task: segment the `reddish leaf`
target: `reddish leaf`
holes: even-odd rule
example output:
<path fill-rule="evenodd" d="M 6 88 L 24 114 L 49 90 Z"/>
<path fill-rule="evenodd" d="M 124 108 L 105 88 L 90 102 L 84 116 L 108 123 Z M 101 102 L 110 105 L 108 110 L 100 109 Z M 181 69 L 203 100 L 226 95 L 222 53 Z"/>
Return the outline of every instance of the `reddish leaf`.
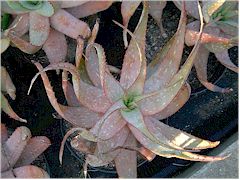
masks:
<path fill-rule="evenodd" d="M 88 45 L 94 43 L 96 39 L 99 28 L 99 23 L 100 19 L 96 19 L 96 22 L 92 30 L 91 36 L 88 41 Z"/>
<path fill-rule="evenodd" d="M 1 142 L 2 144 L 6 142 L 8 138 L 8 134 L 7 129 L 5 125 L 1 123 Z"/>
<path fill-rule="evenodd" d="M 159 61 L 158 69 L 148 78 L 145 84 L 145 91 L 148 92 L 152 92 L 162 88 L 168 83 L 177 72 L 179 68 L 182 57 L 182 55 L 184 44 L 184 38 L 186 26 L 186 14 L 185 9 L 183 9 L 181 15 L 181 17 L 179 23 L 178 29 L 172 40 L 170 40 L 170 44 L 166 45 L 163 50 L 164 56 L 160 55 L 161 59 L 162 57 L 164 59 L 153 60 L 155 61 Z"/>
<path fill-rule="evenodd" d="M 96 14 L 96 13 L 107 9 L 111 6 L 113 2 L 111 1 L 89 1 L 79 6 L 66 9 L 67 11 L 77 18 L 82 18 L 91 15 Z"/>
<path fill-rule="evenodd" d="M 139 150 L 139 151 L 148 161 L 152 161 L 156 156 L 153 152 L 148 149 L 144 147 L 141 147 Z"/>
<path fill-rule="evenodd" d="M 72 7 L 79 6 L 89 1 L 85 1 L 81 0 L 83 1 L 61 1 L 61 8 L 68 8 Z"/>
<path fill-rule="evenodd" d="M 6 92 L 14 101 L 16 97 L 16 89 L 12 81 L 10 76 L 7 71 L 5 67 L 1 66 L 1 90 L 2 92 Z"/>
<path fill-rule="evenodd" d="M 163 10 L 165 7 L 167 3 L 167 1 L 150 1 L 149 4 L 149 13 L 154 19 L 157 23 L 160 29 L 161 33 L 162 36 L 166 38 L 167 36 L 167 34 L 166 34 L 162 24 L 162 16 Z"/>
<path fill-rule="evenodd" d="M 19 158 L 28 142 L 31 137 L 31 133 L 29 129 L 23 126 L 19 127 L 13 132 L 13 133 L 3 146 L 2 149 L 2 150 L 4 153 L 10 167 L 13 167 Z M 9 167 L 7 166 L 2 166 L 2 171 L 6 171 Z"/>
<path fill-rule="evenodd" d="M 194 63 L 195 68 L 197 73 L 197 76 L 201 83 L 208 89 L 215 92 L 219 92 L 226 93 L 231 91 L 231 89 L 227 88 L 222 88 L 209 82 L 208 83 L 207 76 L 207 64 L 208 60 L 209 52 L 204 46 L 201 46 L 198 51 L 198 54 L 195 62 Z"/>
<path fill-rule="evenodd" d="M 186 6 L 186 10 L 187 14 L 195 18 L 195 19 L 199 19 L 199 15 L 198 8 L 197 0 L 193 0 L 191 1 L 187 1 L 185 2 Z M 179 9 L 181 10 L 182 4 L 182 2 L 178 0 L 177 1 L 173 1 L 173 2 L 178 8 Z"/>
<path fill-rule="evenodd" d="M 50 18 L 51 26 L 55 29 L 59 31 L 72 38 L 76 39 L 79 37 L 77 36 L 82 36 L 84 38 L 89 37 L 90 33 L 90 30 L 87 24 L 84 22 L 74 17 L 66 11 L 62 9 L 60 9 L 51 17 Z"/>
<path fill-rule="evenodd" d="M 48 148 L 51 144 L 50 140 L 47 137 L 43 136 L 37 136 L 32 138 L 28 141 L 28 142 L 23 151 L 21 155 L 17 161 L 15 165 L 15 167 L 20 167 L 22 166 L 31 164 L 34 160 Z"/>
<path fill-rule="evenodd" d="M 71 139 L 71 146 L 78 151 L 83 152 L 81 153 L 93 154 L 95 150 L 96 146 L 96 143 L 94 142 L 89 141 L 83 138 L 79 135 L 75 136 L 75 137 Z"/>
<path fill-rule="evenodd" d="M 187 82 L 180 90 L 176 96 L 174 98 L 162 111 L 152 116 L 158 120 L 160 120 L 165 119 L 171 116 L 177 112 L 188 100 L 190 97 L 191 92 L 191 88 L 189 84 Z"/>
<path fill-rule="evenodd" d="M 99 139 L 106 140 L 112 137 L 117 133 L 126 125 L 126 121 L 123 120 L 121 115 L 119 111 L 116 111 L 114 112 L 106 118 L 104 122 L 98 121 L 95 126 L 91 129 L 91 132 L 99 137 Z"/>
<path fill-rule="evenodd" d="M 9 27 L 10 30 L 11 28 L 14 32 L 16 36 L 20 37 L 29 31 L 29 13 L 25 13 L 27 14 L 18 15 L 14 20 Z"/>
<path fill-rule="evenodd" d="M 148 13 L 148 8 L 146 4 L 144 4 L 144 7 L 138 24 L 135 30 L 127 50 L 126 51 L 124 58 L 120 81 L 121 86 L 125 89 L 127 89 L 133 84 L 140 74 L 142 63 L 145 59 L 144 57 L 140 57 L 144 54 L 145 50 L 145 39 L 147 23 Z M 132 70 L 134 67 L 134 71 Z"/>
<path fill-rule="evenodd" d="M 218 61 L 226 67 L 231 70 L 237 73 L 238 73 L 238 68 L 235 64 L 234 65 L 230 59 L 229 55 L 227 50 L 217 53 L 215 53 L 215 55 Z"/>
<path fill-rule="evenodd" d="M 51 29 L 47 40 L 44 44 L 42 49 L 44 50 L 47 56 L 50 63 L 56 63 L 65 61 L 65 60 L 67 53 L 67 42 L 65 38 L 65 35 L 53 29 Z"/>
<path fill-rule="evenodd" d="M 114 160 L 119 178 L 137 178 L 137 156 L 136 151 L 134 151 L 122 149 L 121 151 Z M 127 138 L 125 144 L 125 146 L 131 146 L 136 147 L 137 143 L 135 137 L 130 133 Z"/>
<path fill-rule="evenodd" d="M 128 26 L 128 22 L 129 24 L 130 19 L 134 13 L 141 2 L 142 1 L 123 1 L 121 4 L 121 15 L 122 13 L 123 24 L 125 27 L 126 29 Z M 125 47 L 126 49 L 128 45 L 127 36 L 127 32 L 125 29 L 123 32 L 123 38 Z"/>
<path fill-rule="evenodd" d="M 77 70 L 78 68 L 81 76 L 81 68 L 80 70 L 81 63 L 86 62 L 82 60 L 83 51 L 84 47 L 84 40 L 80 37 L 79 37 L 75 40 L 77 40 L 77 44 L 75 56 L 75 64 L 77 68 Z M 85 63 L 84 65 L 84 70 L 85 68 Z"/>
<path fill-rule="evenodd" d="M 45 171 L 42 169 L 38 167 L 30 165 L 26 166 L 24 166 L 13 169 L 13 172 L 16 177 L 19 178 L 25 179 L 26 178 L 50 178 L 46 171 Z"/>
<path fill-rule="evenodd" d="M 50 29 L 49 18 L 41 15 L 33 11 L 34 12 L 30 12 L 29 20 L 30 26 L 29 30 L 30 42 L 33 45 L 38 46 L 42 46 L 44 44 L 48 37 Z"/>

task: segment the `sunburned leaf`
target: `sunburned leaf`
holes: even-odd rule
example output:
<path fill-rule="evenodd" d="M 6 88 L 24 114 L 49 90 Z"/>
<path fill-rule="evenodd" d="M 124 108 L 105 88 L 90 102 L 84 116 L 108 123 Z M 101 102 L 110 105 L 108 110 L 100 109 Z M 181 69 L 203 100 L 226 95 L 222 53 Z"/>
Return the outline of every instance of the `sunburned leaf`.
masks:
<path fill-rule="evenodd" d="M 84 46 L 84 40 L 80 37 L 79 37 L 76 39 L 77 43 L 77 44 L 75 56 L 75 65 L 80 72 L 81 67 L 80 69 L 81 64 L 82 66 L 83 60 L 82 58 Z M 85 68 L 85 63 L 84 65 L 84 70 Z M 81 73 L 80 74 L 81 76 Z"/>
<path fill-rule="evenodd" d="M 152 161 L 156 156 L 153 152 L 148 149 L 144 147 L 142 147 L 139 149 L 139 153 L 141 153 L 148 161 Z"/>
<path fill-rule="evenodd" d="M 72 38 L 76 39 L 79 37 L 77 36 L 82 36 L 84 38 L 89 37 L 90 33 L 90 29 L 86 23 L 80 20 L 79 20 L 70 14 L 66 11 L 62 9 L 60 9 L 51 17 L 50 18 L 51 26 L 55 29 L 59 31 Z"/>
<path fill-rule="evenodd" d="M 96 39 L 99 28 L 99 23 L 100 19 L 98 18 L 97 17 L 96 22 L 92 30 L 91 35 L 91 36 L 88 41 L 88 45 L 94 43 Z"/>
<path fill-rule="evenodd" d="M 238 68 L 235 64 L 234 65 L 230 59 L 229 55 L 227 50 L 217 53 L 215 53 L 215 55 L 218 61 L 222 64 L 229 69 L 230 69 L 235 72 L 238 73 Z"/>
<path fill-rule="evenodd" d="M 147 138 L 136 128 L 131 125 L 129 125 L 129 127 L 131 131 L 139 142 L 147 148 L 156 154 L 163 157 L 170 158 L 175 157 L 181 159 L 195 161 L 200 161 L 207 162 L 223 160 L 229 156 L 222 157 L 216 156 L 204 156 L 196 154 L 189 152 L 179 151 L 181 150 L 176 150 L 162 146 L 153 142 Z"/>
<path fill-rule="evenodd" d="M 55 63 L 62 62 L 64 61 L 67 54 L 67 42 L 64 34 L 61 33 L 51 28 L 47 39 L 42 48 L 45 52 L 47 56 L 50 63 Z"/>
<path fill-rule="evenodd" d="M 123 66 L 122 68 L 120 82 L 121 86 L 125 89 L 128 89 L 135 81 L 139 75 L 141 70 L 142 63 L 145 59 L 140 55 L 142 55 L 141 51 L 145 53 L 145 39 L 147 23 L 148 15 L 148 7 L 144 2 L 144 7 L 138 24 L 135 30 L 127 50 L 126 51 L 123 62 Z M 134 67 L 134 71 L 132 70 Z"/>
<path fill-rule="evenodd" d="M 90 15 L 96 14 L 96 13 L 107 9 L 112 5 L 113 1 L 89 1 L 81 5 L 74 7 L 66 9 L 66 11 L 67 11 L 71 14 L 77 18 L 81 18 L 86 17 Z"/>
<path fill-rule="evenodd" d="M 205 2 L 202 9 L 203 13 L 203 16 L 206 23 L 207 21 L 207 24 L 210 20 L 210 18 L 214 12 L 218 10 L 223 4 L 226 1 L 224 0 L 215 0 L 217 1 L 213 1 Z"/>
<path fill-rule="evenodd" d="M 38 136 L 31 138 L 28 142 L 23 151 L 21 155 L 17 161 L 14 167 L 20 167 L 22 166 L 31 164 L 34 160 L 48 148 L 51 144 L 50 140 L 47 137 L 43 136 Z"/>
<path fill-rule="evenodd" d="M 1 172 L 6 171 L 9 167 L 13 167 L 19 158 L 28 142 L 31 137 L 31 133 L 29 129 L 23 126 L 19 127 L 13 132 L 13 133 L 3 146 L 2 149 L 2 150 L 8 161 L 8 165 L 2 166 L 1 168 Z"/>
<path fill-rule="evenodd" d="M 26 120 L 19 117 L 13 110 L 8 102 L 8 101 L 1 92 L 1 110 L 2 110 L 12 118 L 16 120 L 22 122 L 26 122 L 24 123 L 28 122 Z"/>
<path fill-rule="evenodd" d="M 156 137 L 161 138 L 161 141 L 163 141 L 162 139 L 163 137 L 173 144 L 187 150 L 198 150 L 202 149 L 213 148 L 217 146 L 220 142 L 219 141 L 213 142 L 201 139 L 197 137 L 191 135 L 182 131 L 169 126 L 163 123 L 158 120 L 151 117 L 145 117 L 145 121 L 148 128 L 151 132 L 153 132 Z"/>
<path fill-rule="evenodd" d="M 188 100 L 190 98 L 191 92 L 191 88 L 189 84 L 187 82 L 180 90 L 178 93 L 174 98 L 168 105 L 168 106 L 163 109 L 163 110 L 158 113 L 153 115 L 153 117 L 159 120 L 165 119 L 171 116 L 177 112 Z"/>
<path fill-rule="evenodd" d="M 31 44 L 37 46 L 42 46 L 44 44 L 48 37 L 50 29 L 50 26 L 48 17 L 45 17 L 36 13 L 37 12 L 30 12 L 30 27 L 29 31 L 30 41 Z"/>
<path fill-rule="evenodd" d="M 136 151 L 127 150 L 125 149 L 121 149 L 121 151 L 114 160 L 119 178 L 137 178 L 137 156 Z M 127 138 L 125 144 L 125 146 L 131 146 L 136 147 L 137 143 L 135 137 L 130 133 Z"/>
<path fill-rule="evenodd" d="M 48 174 L 42 169 L 38 167 L 31 165 L 27 165 L 29 166 L 24 166 L 16 168 L 15 168 L 12 170 L 11 170 L 1 173 L 1 178 L 19 178 L 23 179 L 30 178 L 50 178 Z"/>
<path fill-rule="evenodd" d="M 224 93 L 231 92 L 231 89 L 229 88 L 222 88 L 209 82 L 208 83 L 207 76 L 207 65 L 209 53 L 209 52 L 203 45 L 199 48 L 198 53 L 198 54 L 194 63 L 195 68 L 197 73 L 197 76 L 201 83 L 208 89 L 215 92 L 219 92 Z"/>
<path fill-rule="evenodd" d="M 161 34 L 165 39 L 167 36 L 167 34 L 166 34 L 162 24 L 162 16 L 163 10 L 165 7 L 167 3 L 167 1 L 150 1 L 149 4 L 149 13 L 154 19 L 157 23 L 160 29 L 161 33 Z"/>
<path fill-rule="evenodd" d="M 121 4 L 121 12 L 123 21 L 123 25 L 124 25 L 126 29 L 128 26 L 128 22 L 129 24 L 130 19 L 134 13 L 141 2 L 142 1 L 123 1 Z M 123 30 L 123 38 L 125 47 L 126 49 L 128 45 L 127 36 L 127 31 L 125 30 Z"/>
<path fill-rule="evenodd" d="M 103 140 L 106 140 L 112 137 L 117 133 L 126 125 L 126 121 L 123 120 L 121 115 L 119 111 L 116 111 L 114 112 L 106 118 L 104 122 L 98 121 L 95 125 L 91 130 L 92 133 L 96 135 L 98 135 L 99 138 Z"/>
<path fill-rule="evenodd" d="M 158 59 L 160 65 L 158 65 L 158 69 L 148 78 L 145 84 L 145 91 L 148 92 L 152 92 L 162 88 L 168 83 L 177 72 L 179 68 L 182 57 L 183 50 L 184 44 L 184 38 L 186 26 L 186 15 L 185 6 L 183 5 L 181 16 L 179 23 L 178 29 L 176 33 L 172 39 L 170 40 L 171 44 L 167 44 L 166 47 L 163 48 L 164 54 L 159 56 L 164 59 Z"/>

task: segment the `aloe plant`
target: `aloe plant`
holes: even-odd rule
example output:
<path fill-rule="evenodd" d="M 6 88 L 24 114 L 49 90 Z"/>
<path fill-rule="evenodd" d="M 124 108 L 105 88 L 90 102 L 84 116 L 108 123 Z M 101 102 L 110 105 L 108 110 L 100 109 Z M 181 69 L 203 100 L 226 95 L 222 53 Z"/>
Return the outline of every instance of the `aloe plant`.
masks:
<path fill-rule="evenodd" d="M 8 133 L 6 128 L 4 124 L 1 124 L 1 178 L 50 178 L 47 172 L 40 168 L 30 164 L 41 154 L 50 146 L 50 142 L 48 138 L 44 136 L 31 137 L 31 133 L 29 129 L 23 126 L 19 127 L 14 131 L 10 137 L 8 137 Z"/>
<path fill-rule="evenodd" d="M 138 152 L 150 161 L 157 155 L 169 158 L 176 157 L 182 159 L 207 162 L 225 159 L 227 157 L 217 157 L 205 156 L 194 153 L 202 149 L 217 147 L 219 141 L 213 142 L 196 137 L 182 131 L 168 126 L 158 120 L 170 116 L 183 106 L 190 96 L 190 87 L 186 82 L 188 76 L 190 72 L 197 54 L 200 44 L 201 33 L 190 55 L 182 67 L 179 69 L 181 59 L 184 45 L 184 38 L 186 26 L 186 15 L 184 3 L 178 29 L 176 33 L 154 60 L 147 67 L 145 53 L 145 39 L 148 15 L 148 4 L 144 3 L 143 13 L 133 34 L 119 23 L 115 22 L 130 34 L 132 38 L 129 44 L 124 57 L 120 81 L 117 81 L 108 70 L 106 64 L 106 59 L 103 48 L 98 44 L 91 42 L 86 49 L 86 60 L 75 61 L 80 63 L 75 66 L 69 63 L 60 63 L 50 65 L 44 69 L 39 63 L 34 63 L 40 72 L 34 77 L 31 83 L 30 88 L 39 74 L 41 75 L 49 100 L 52 105 L 62 118 L 72 123 L 75 127 L 67 132 L 63 140 L 60 152 L 60 162 L 62 163 L 63 146 L 68 136 L 74 132 L 79 130 L 79 134 L 72 139 L 71 146 L 86 154 L 85 174 L 87 165 L 88 164 L 96 167 L 106 165 L 114 161 L 119 177 L 137 177 L 137 161 L 136 156 Z M 63 69 L 65 73 L 69 71 L 72 75 L 73 87 L 68 80 L 66 74 L 63 77 L 63 88 L 69 107 L 58 103 L 55 94 L 45 71 L 54 69 Z M 78 45 L 77 52 L 83 52 L 78 49 L 81 45 Z M 77 59 L 82 56 L 76 53 Z M 203 26 L 201 26 L 200 31 L 202 33 Z"/>
<path fill-rule="evenodd" d="M 228 49 L 234 46 L 238 46 L 238 1 L 229 1 L 219 0 L 209 2 L 203 1 L 203 12 L 204 18 L 206 25 L 203 31 L 202 45 L 199 49 L 198 53 L 197 58 L 194 64 L 197 74 L 198 78 L 203 85 L 208 89 L 215 92 L 221 92 L 223 93 L 230 92 L 233 90 L 230 88 L 223 88 L 213 84 L 207 80 L 207 67 L 208 59 L 210 52 L 214 53 L 218 61 L 223 65 L 234 72 L 238 73 L 238 68 L 235 64 L 231 62 L 228 51 Z M 195 44 L 197 36 L 200 22 L 197 20 L 188 24 L 185 40 L 188 46 L 192 46 Z M 185 2 L 190 4 L 190 7 L 194 8 L 193 5 L 194 1 L 192 2 Z"/>

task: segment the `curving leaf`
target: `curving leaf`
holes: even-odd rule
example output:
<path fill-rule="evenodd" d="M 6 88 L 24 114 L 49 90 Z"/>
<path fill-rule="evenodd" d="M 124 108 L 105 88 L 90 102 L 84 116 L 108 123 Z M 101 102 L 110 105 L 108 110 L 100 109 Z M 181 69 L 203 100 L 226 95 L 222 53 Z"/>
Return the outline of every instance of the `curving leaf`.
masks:
<path fill-rule="evenodd" d="M 200 82 L 208 89 L 212 91 L 217 92 L 226 93 L 231 92 L 231 89 L 229 88 L 222 88 L 209 82 L 208 83 L 207 74 L 207 66 L 209 54 L 209 51 L 203 46 L 201 46 L 198 51 L 198 54 L 194 63 L 195 68 L 197 73 L 197 76 Z"/>
<path fill-rule="evenodd" d="M 185 2 L 186 6 L 186 10 L 187 14 L 195 18 L 195 19 L 199 19 L 200 17 L 199 18 L 198 5 L 197 0 L 190 0 L 192 1 L 187 1 Z M 181 10 L 182 4 L 183 3 L 179 0 L 175 0 L 177 1 L 173 1 L 173 2 L 177 7 L 180 11 Z"/>
<path fill-rule="evenodd" d="M 81 152 L 82 153 L 93 154 L 96 148 L 96 143 L 94 142 L 89 141 L 81 137 L 83 136 L 80 135 L 78 135 L 72 138 L 70 144 L 71 142 L 71 147 L 72 147 L 76 150 Z"/>
<path fill-rule="evenodd" d="M 86 23 L 76 18 L 70 14 L 66 11 L 62 9 L 61 9 L 54 13 L 55 14 L 51 17 L 50 18 L 50 22 L 52 27 L 57 30 L 72 38 L 76 39 L 79 37 L 77 36 L 82 36 L 84 38 L 89 37 L 91 32 L 90 29 Z"/>
<path fill-rule="evenodd" d="M 89 1 L 81 5 L 74 7 L 66 9 L 66 11 L 67 11 L 75 17 L 78 18 L 88 17 L 87 16 L 95 14 L 99 12 L 107 9 L 112 5 L 113 1 L 107 1 L 101 0 L 103 1 Z"/>
<path fill-rule="evenodd" d="M 48 148 L 51 144 L 50 140 L 47 137 L 43 136 L 38 136 L 31 138 L 28 142 L 23 151 L 21 155 L 17 161 L 14 167 L 20 167 L 22 166 L 31 164 L 34 160 Z"/>
<path fill-rule="evenodd" d="M 1 142 L 2 144 L 6 142 L 8 138 L 8 134 L 7 129 L 5 125 L 1 123 Z"/>
<path fill-rule="evenodd" d="M 20 12 L 24 13 L 29 12 L 29 10 L 21 5 L 18 1 L 14 1 L 8 0 L 6 1 L 9 7 L 14 10 L 18 12 Z"/>
<path fill-rule="evenodd" d="M 226 67 L 231 70 L 237 73 L 238 73 L 238 67 L 234 64 L 233 63 L 230 59 L 229 55 L 227 50 L 217 53 L 215 53 L 215 55 L 218 61 Z"/>
<path fill-rule="evenodd" d="M 75 1 L 77 0 L 73 1 L 62 1 L 61 4 L 61 8 L 68 8 L 72 7 L 79 6 L 89 1 L 83 1 L 85 0 L 79 1 Z"/>
<path fill-rule="evenodd" d="M 1 90 L 2 92 L 6 92 L 14 101 L 16 97 L 16 90 L 15 86 L 12 81 L 10 76 L 7 71 L 5 67 L 1 66 Z"/>
<path fill-rule="evenodd" d="M 179 68 L 182 57 L 183 50 L 184 46 L 184 38 L 186 26 L 186 20 L 187 22 L 186 15 L 185 7 L 183 4 L 183 9 L 181 15 L 177 32 L 174 36 L 170 41 L 156 57 L 154 64 L 156 65 L 157 62 L 158 69 L 154 70 L 156 71 L 146 80 L 145 86 L 145 90 L 147 93 L 155 91 L 164 87 L 173 77 L 177 72 Z M 157 59 L 158 58 L 164 58 L 162 59 Z"/>
<path fill-rule="evenodd" d="M 141 55 L 146 53 L 140 53 L 142 52 L 140 51 L 145 52 L 145 38 L 147 25 L 148 13 L 148 7 L 144 2 L 144 7 L 138 24 L 135 30 L 127 50 L 126 51 L 123 62 L 120 81 L 121 86 L 125 89 L 127 89 L 135 82 L 139 75 L 141 70 L 142 64 L 142 62 L 146 59 L 143 57 L 141 57 Z M 132 70 L 134 67 L 134 71 Z"/>
<path fill-rule="evenodd" d="M 56 63 L 65 61 L 65 60 L 67 53 L 67 42 L 64 34 L 61 33 L 51 28 L 47 39 L 42 48 L 45 52 L 47 56 L 50 63 Z"/>
<path fill-rule="evenodd" d="M 30 39 L 30 43 L 33 45 L 38 46 L 42 46 L 44 44 L 48 37 L 50 29 L 50 26 L 48 17 L 45 17 L 36 13 L 37 12 L 30 12 L 30 20 L 29 18 L 30 26 L 29 33 Z"/>
<path fill-rule="evenodd" d="M 10 29 L 14 31 L 14 35 L 18 36 L 19 37 L 23 36 L 25 34 L 29 31 L 29 13 L 25 13 L 27 14 L 22 14 L 17 16 L 10 25 L 9 28 Z"/>

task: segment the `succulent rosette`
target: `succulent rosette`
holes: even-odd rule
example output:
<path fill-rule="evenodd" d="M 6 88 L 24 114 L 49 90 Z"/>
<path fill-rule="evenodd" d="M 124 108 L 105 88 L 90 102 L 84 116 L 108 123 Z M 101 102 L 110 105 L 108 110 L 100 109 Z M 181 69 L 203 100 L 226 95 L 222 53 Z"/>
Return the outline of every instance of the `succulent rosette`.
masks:
<path fill-rule="evenodd" d="M 183 7 L 177 32 L 164 47 L 152 62 L 147 67 L 145 53 L 145 40 L 149 10 L 148 4 L 144 1 L 142 14 L 134 33 L 132 33 L 119 23 L 115 22 L 131 35 L 132 38 L 129 44 L 124 57 L 120 80 L 116 80 L 110 72 L 107 65 L 104 50 L 101 46 L 93 41 L 89 43 L 86 49 L 85 62 L 82 56 L 80 46 L 77 47 L 76 60 L 76 66 L 69 63 L 60 63 L 50 65 L 44 69 L 39 63 L 34 63 L 40 72 L 33 78 L 30 88 L 37 77 L 41 75 L 49 100 L 52 105 L 60 116 L 75 126 L 75 127 L 67 132 L 63 140 L 60 152 L 60 162 L 62 163 L 63 146 L 68 136 L 75 131 L 79 131 L 79 134 L 72 139 L 71 143 L 72 147 L 86 154 L 86 163 L 84 167 L 88 164 L 95 167 L 104 166 L 114 161 L 119 177 L 124 178 L 137 178 L 137 152 L 150 161 L 157 155 L 169 158 L 174 157 L 187 160 L 208 162 L 221 160 L 227 157 L 219 157 L 205 156 L 194 153 L 202 149 L 212 148 L 218 145 L 219 141 L 213 142 L 196 137 L 182 131 L 169 126 L 159 121 L 159 119 L 163 119 L 170 116 L 180 109 L 187 101 L 190 96 L 191 89 L 186 81 L 195 60 L 200 44 L 203 26 L 200 27 L 200 34 L 192 51 L 185 63 L 180 68 L 180 64 L 182 57 L 186 27 L 186 20 L 185 4 Z M 64 93 L 68 103 L 68 107 L 57 102 L 55 94 L 45 71 L 55 69 L 64 69 L 62 85 Z M 67 80 L 66 71 L 71 72 L 73 85 Z"/>

